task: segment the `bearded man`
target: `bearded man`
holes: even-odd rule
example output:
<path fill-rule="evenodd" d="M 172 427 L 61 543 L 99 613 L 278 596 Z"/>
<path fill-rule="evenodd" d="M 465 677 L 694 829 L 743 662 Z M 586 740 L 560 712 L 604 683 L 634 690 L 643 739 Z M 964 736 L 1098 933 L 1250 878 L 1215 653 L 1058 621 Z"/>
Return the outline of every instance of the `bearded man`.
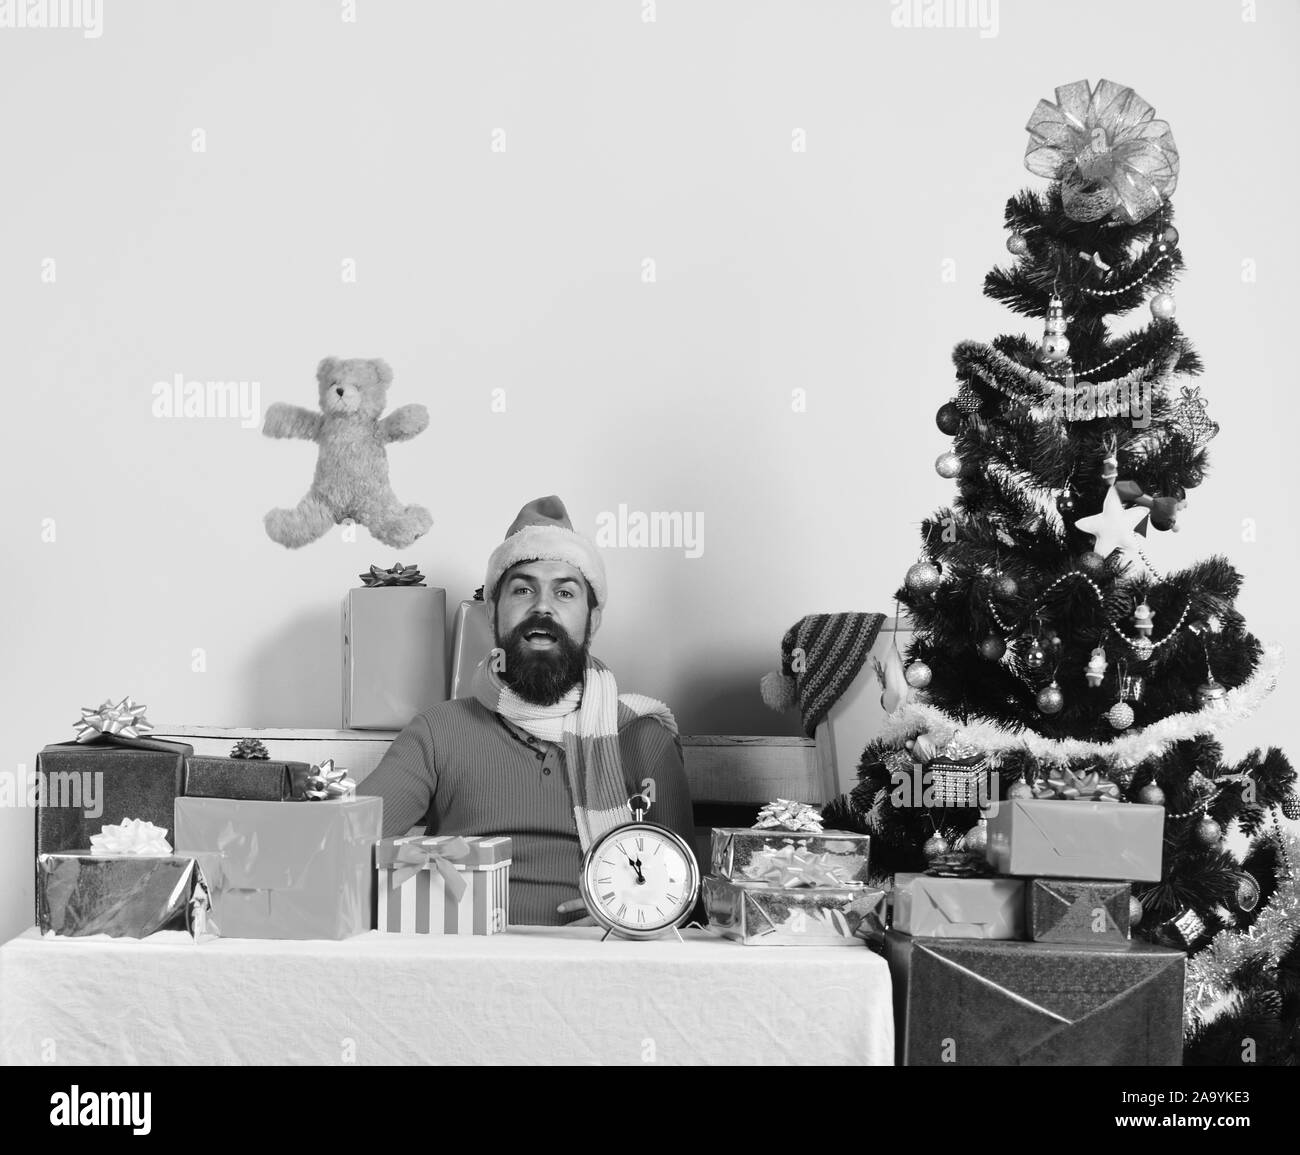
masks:
<path fill-rule="evenodd" d="M 692 842 L 692 813 L 675 719 L 665 704 L 639 694 L 619 694 L 612 671 L 588 652 L 606 603 L 606 574 L 595 544 L 574 531 L 562 500 L 550 495 L 523 507 L 489 561 L 484 585 L 497 649 L 477 667 L 472 696 L 440 703 L 414 717 L 357 792 L 384 798 L 384 836 L 400 836 L 424 820 L 428 834 L 507 835 L 513 839 L 509 920 L 513 924 L 591 924 L 577 887 L 583 851 L 607 829 L 632 819 L 626 802 L 651 778 L 654 801 L 648 817 Z"/>

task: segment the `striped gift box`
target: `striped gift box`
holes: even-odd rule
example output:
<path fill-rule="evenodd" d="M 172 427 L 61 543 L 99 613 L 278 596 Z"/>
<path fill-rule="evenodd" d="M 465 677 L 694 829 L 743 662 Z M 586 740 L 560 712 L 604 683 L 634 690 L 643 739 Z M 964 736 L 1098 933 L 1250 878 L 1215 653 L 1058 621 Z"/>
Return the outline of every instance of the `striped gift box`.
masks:
<path fill-rule="evenodd" d="M 378 928 L 380 932 L 408 934 L 488 935 L 502 931 L 508 926 L 508 887 L 512 845 L 509 837 L 439 836 L 382 839 L 375 848 L 378 877 Z M 463 893 L 457 897 L 455 877 L 464 883 Z"/>

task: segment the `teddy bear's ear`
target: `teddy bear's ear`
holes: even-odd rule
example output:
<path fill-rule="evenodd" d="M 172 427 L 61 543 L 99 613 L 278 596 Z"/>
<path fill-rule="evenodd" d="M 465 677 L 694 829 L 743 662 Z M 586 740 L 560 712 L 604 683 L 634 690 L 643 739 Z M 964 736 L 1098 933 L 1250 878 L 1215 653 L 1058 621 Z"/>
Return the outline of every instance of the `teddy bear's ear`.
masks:
<path fill-rule="evenodd" d="M 337 371 L 341 363 L 337 357 L 330 356 L 322 359 L 318 366 L 316 374 L 318 384 L 325 385 L 328 379 Z"/>
<path fill-rule="evenodd" d="M 380 383 L 386 386 L 390 384 L 393 379 L 393 371 L 386 361 L 381 358 L 376 358 L 371 360 L 371 364 L 375 368 L 378 379 Z"/>

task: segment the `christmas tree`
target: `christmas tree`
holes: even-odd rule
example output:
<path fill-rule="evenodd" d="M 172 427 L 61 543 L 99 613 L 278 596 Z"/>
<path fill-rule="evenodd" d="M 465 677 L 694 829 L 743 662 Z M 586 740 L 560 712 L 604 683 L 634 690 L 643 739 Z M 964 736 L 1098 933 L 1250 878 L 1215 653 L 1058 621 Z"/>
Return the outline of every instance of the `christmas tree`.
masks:
<path fill-rule="evenodd" d="M 827 824 L 872 833 L 873 868 L 882 874 L 923 869 L 938 855 L 980 852 L 984 832 L 973 775 L 1006 797 L 1082 797 L 1165 806 L 1163 878 L 1134 886 L 1136 934 L 1187 950 L 1186 1062 L 1295 1063 L 1300 1056 L 1300 884 L 1296 841 L 1279 827 L 1276 810 L 1296 818 L 1295 771 L 1276 748 L 1226 765 L 1218 736 L 1272 690 L 1281 656 L 1252 637 L 1234 606 L 1242 580 L 1226 558 L 1215 556 L 1176 573 L 1160 573 L 1155 533 L 1176 529 L 1177 515 L 1207 472 L 1207 444 L 1218 430 L 1193 380 L 1203 365 L 1176 321 L 1172 288 L 1184 263 L 1170 199 L 1178 178 L 1178 156 L 1170 129 L 1133 90 L 1102 80 L 1094 89 L 1084 80 L 1057 90 L 1055 103 L 1041 100 L 1028 125 L 1027 168 L 1052 183 L 1011 198 L 1004 214 L 1014 261 L 987 274 L 983 292 L 1017 313 L 1046 320 L 1041 340 L 1015 335 L 956 345 L 957 395 L 938 410 L 937 424 L 954 442 L 935 467 L 958 484 L 955 501 L 922 523 L 922 553 L 897 594 L 916 626 L 902 680 L 887 679 L 887 730 L 863 754 L 857 789 L 827 808 Z M 1146 303 L 1153 317 L 1144 327 L 1116 336 L 1111 322 Z M 1224 836 L 1234 824 L 1251 842 L 1241 861 L 1225 848 Z M 908 781 L 924 773 L 930 792 L 915 806 Z"/>

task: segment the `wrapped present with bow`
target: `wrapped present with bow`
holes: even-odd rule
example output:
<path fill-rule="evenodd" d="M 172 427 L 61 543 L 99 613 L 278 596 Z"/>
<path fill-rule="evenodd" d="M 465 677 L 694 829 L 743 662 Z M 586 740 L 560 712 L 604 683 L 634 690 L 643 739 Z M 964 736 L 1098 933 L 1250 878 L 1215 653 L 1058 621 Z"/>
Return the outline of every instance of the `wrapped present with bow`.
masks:
<path fill-rule="evenodd" d="M 922 735 L 913 746 L 913 756 L 920 756 L 922 767 L 923 797 L 926 805 L 935 808 L 976 808 L 988 802 L 990 761 L 986 754 L 958 737 L 951 738 L 936 753 L 928 757 L 921 756 L 922 746 L 927 736 Z"/>
<path fill-rule="evenodd" d="M 1077 772 L 1068 767 L 1051 770 L 1046 777 L 1036 780 L 1032 786 L 1034 797 L 1038 799 L 1060 800 L 1065 801 L 1076 800 L 1106 802 L 1119 802 L 1121 798 L 1120 790 L 1115 783 L 1103 777 L 1095 770 Z"/>
<path fill-rule="evenodd" d="M 272 759 L 265 752 L 261 757 L 245 755 L 237 756 L 233 754 L 229 757 L 194 755 L 186 757 L 184 795 L 192 797 L 218 797 L 265 801 L 305 800 L 308 796 L 309 778 L 320 769 L 299 761 Z"/>
<path fill-rule="evenodd" d="M 385 570 L 373 564 L 360 576 L 364 587 L 347 591 L 342 607 L 343 680 L 342 723 L 344 729 L 404 729 L 416 715 L 447 698 L 447 676 L 445 656 L 446 590 L 426 586 L 418 567 L 399 564 Z"/>
<path fill-rule="evenodd" d="M 382 798 L 341 796 L 324 801 L 281 802 L 211 797 L 179 797 L 175 803 L 175 840 L 178 853 L 212 854 L 216 864 L 207 874 L 216 922 L 224 937 L 286 939 L 343 939 L 372 929 L 373 846 L 382 834 Z"/>
<path fill-rule="evenodd" d="M 916 937 L 967 938 L 998 940 L 1015 940 L 1025 938 L 1025 897 L 1023 880 L 997 877 L 957 877 L 927 873 L 896 873 L 894 880 L 892 925 L 894 930 Z"/>
<path fill-rule="evenodd" d="M 46 746 L 37 754 L 34 802 L 36 809 L 36 853 L 84 851 L 106 823 L 118 823 L 129 816 L 164 829 L 172 828 L 174 800 L 183 790 L 186 757 L 194 753 L 191 745 L 151 737 L 154 728 L 146 716 L 146 706 L 127 696 L 115 703 L 107 699 L 97 707 L 82 707 L 80 718 L 73 723 L 74 738 Z"/>
<path fill-rule="evenodd" d="M 823 829 L 819 812 L 813 806 L 780 798 L 760 809 L 754 828 L 713 828 L 711 836 L 711 874 L 724 879 L 751 880 L 775 879 L 774 885 L 784 888 L 802 885 L 841 885 L 868 881 L 870 835 Z M 802 871 L 824 878 L 822 882 L 800 883 L 792 880 Z"/>
<path fill-rule="evenodd" d="M 1049 798 L 1014 798 L 994 803 L 988 810 L 987 862 L 1000 874 L 1028 877 L 1153 881 L 1161 879 L 1164 819 L 1163 806 L 1053 796 Z"/>
<path fill-rule="evenodd" d="M 182 930 L 201 942 L 217 934 L 211 914 L 211 902 L 204 866 L 211 870 L 214 861 L 207 855 L 175 855 L 166 837 L 167 831 L 145 820 L 127 819 L 118 824 L 107 824 L 92 839 L 90 849 L 40 854 L 37 859 L 37 921 L 43 935 L 76 937 L 103 934 L 113 937 L 143 938 L 161 930 Z"/>
<path fill-rule="evenodd" d="M 504 931 L 508 924 L 509 871 L 513 845 L 510 837 L 450 836 L 384 838 L 376 845 L 375 858 L 378 881 L 378 928 L 381 932 L 405 934 L 490 935 Z"/>
<path fill-rule="evenodd" d="M 848 886 L 773 887 L 760 882 L 737 881 L 707 876 L 702 882 L 709 929 L 720 936 L 746 945 L 789 946 L 867 945 L 879 950 L 883 944 L 885 901 L 884 891 L 860 883 Z"/>

